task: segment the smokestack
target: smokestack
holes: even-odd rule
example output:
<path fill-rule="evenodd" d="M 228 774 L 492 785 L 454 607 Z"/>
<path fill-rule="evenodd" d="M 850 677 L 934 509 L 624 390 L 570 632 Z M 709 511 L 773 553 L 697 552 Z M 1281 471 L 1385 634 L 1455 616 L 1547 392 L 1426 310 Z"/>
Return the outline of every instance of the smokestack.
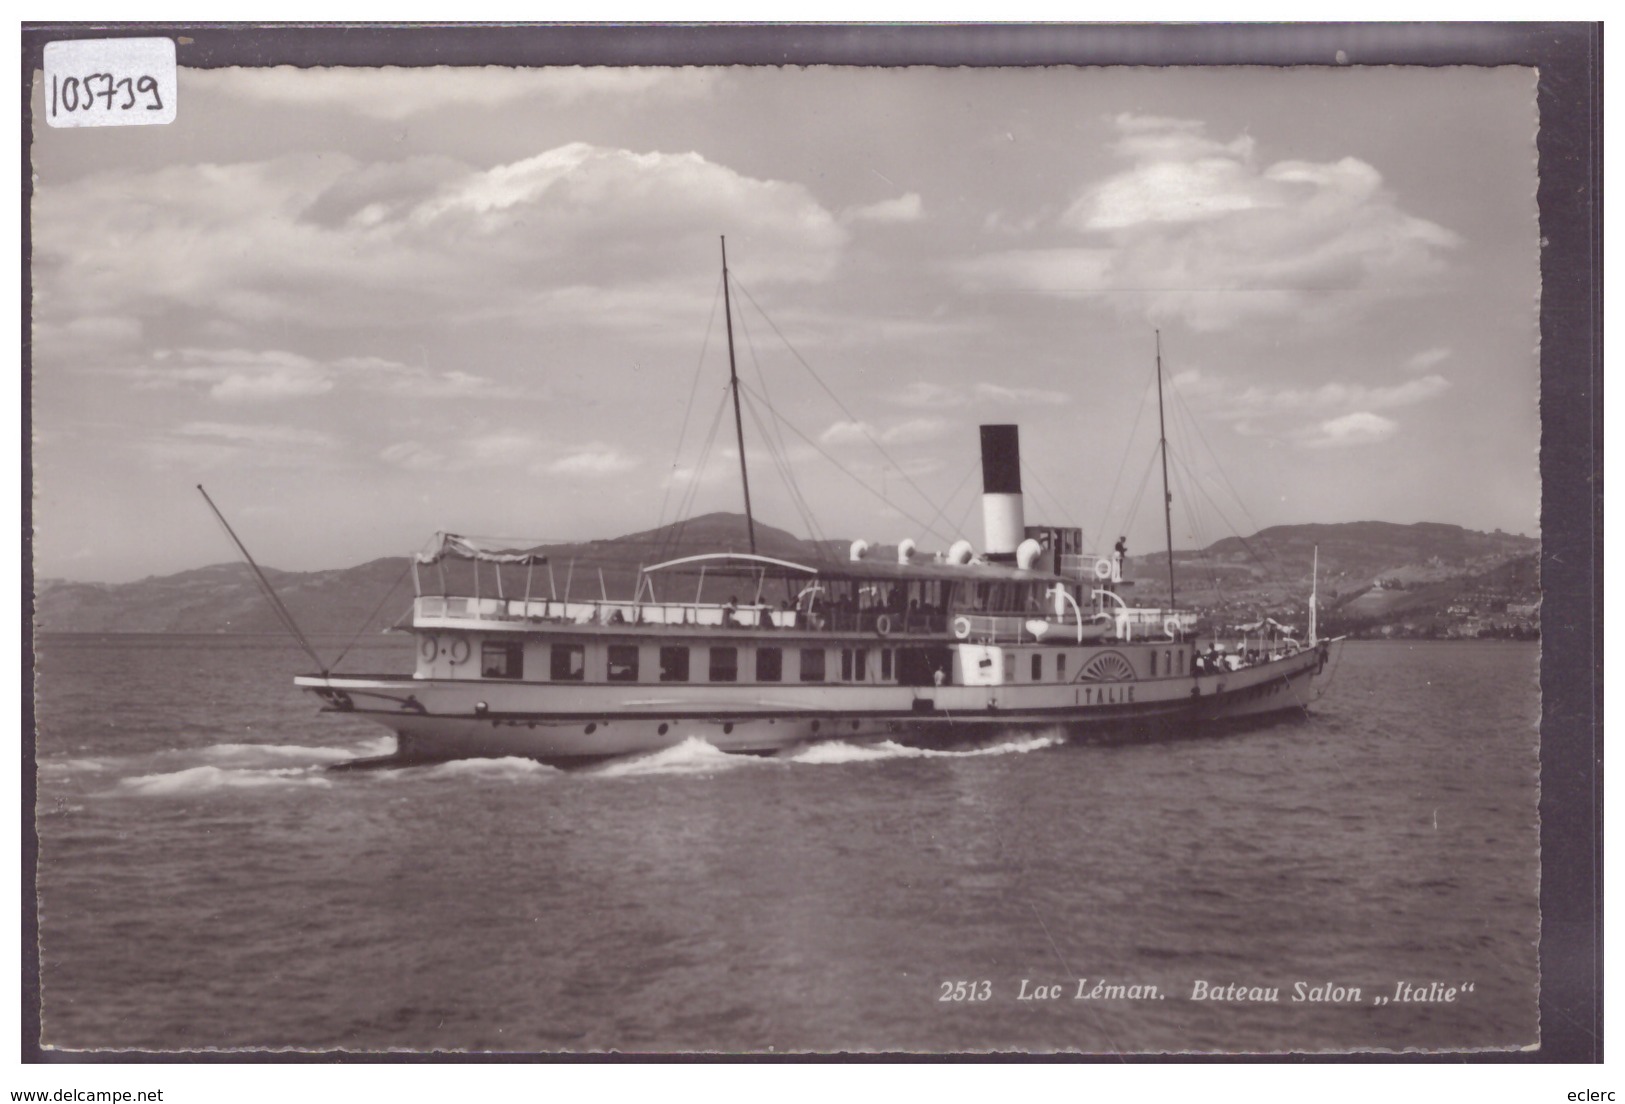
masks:
<path fill-rule="evenodd" d="M 1023 499 L 1021 490 L 1018 427 L 1014 425 L 984 425 L 980 427 L 983 478 L 983 505 L 985 552 L 989 560 L 1013 562 L 1017 548 L 1025 536 Z"/>

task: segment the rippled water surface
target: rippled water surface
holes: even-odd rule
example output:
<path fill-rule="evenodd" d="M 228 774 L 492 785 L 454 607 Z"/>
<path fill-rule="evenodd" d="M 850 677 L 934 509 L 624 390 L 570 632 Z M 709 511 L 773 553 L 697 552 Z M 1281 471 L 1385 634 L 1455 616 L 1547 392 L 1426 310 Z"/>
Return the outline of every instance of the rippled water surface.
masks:
<path fill-rule="evenodd" d="M 238 1048 L 712 1051 L 820 1050 L 1232 1051 L 1516 1047 L 1538 1040 L 1538 649 L 1505 643 L 1347 644 L 1311 716 L 1216 737 L 1114 747 L 1028 734 L 953 753 L 827 743 L 771 759 L 724 756 L 698 738 L 654 756 L 567 772 L 516 759 L 333 773 L 331 763 L 390 750 L 393 738 L 359 720 L 319 714 L 289 683 L 302 655 L 274 638 L 46 637 L 38 647 L 38 875 L 44 1043 L 61 1048 Z M 388 638 L 357 647 L 351 669 L 408 669 L 411 642 Z M 1191 1000 L 1197 982 L 1279 991 L 1279 1002 Z M 1453 1001 L 1379 1003 L 1400 983 L 1458 989 Z M 1291 1000 L 1297 982 L 1362 991 L 1340 1003 Z M 1139 999 L 1074 999 L 1080 980 L 1138 988 Z M 1061 987 L 1061 1000 L 1020 1000 L 1023 984 Z M 960 980 L 988 1000 L 942 1000 Z"/>

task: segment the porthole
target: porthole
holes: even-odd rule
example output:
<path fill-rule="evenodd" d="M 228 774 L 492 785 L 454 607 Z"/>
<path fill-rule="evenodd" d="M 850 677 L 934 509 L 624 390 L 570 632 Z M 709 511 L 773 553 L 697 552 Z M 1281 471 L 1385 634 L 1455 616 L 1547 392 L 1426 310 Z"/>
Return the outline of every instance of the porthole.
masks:
<path fill-rule="evenodd" d="M 596 731 L 597 725 L 594 723 L 590 723 L 585 726 L 585 734 L 590 735 Z"/>
<path fill-rule="evenodd" d="M 723 727 L 723 734 L 731 734 L 734 728 L 733 723 L 725 723 Z"/>
<path fill-rule="evenodd" d="M 665 723 L 659 725 L 657 732 L 659 735 L 663 735 L 667 734 L 669 726 Z"/>

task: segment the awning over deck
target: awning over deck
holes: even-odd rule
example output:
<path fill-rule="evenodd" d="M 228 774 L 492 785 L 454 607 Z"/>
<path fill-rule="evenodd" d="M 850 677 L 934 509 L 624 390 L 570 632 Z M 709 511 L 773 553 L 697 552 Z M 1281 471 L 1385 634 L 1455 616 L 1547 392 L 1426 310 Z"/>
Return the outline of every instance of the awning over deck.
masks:
<path fill-rule="evenodd" d="M 646 572 L 680 569 L 697 570 L 703 567 L 710 574 L 734 574 L 754 576 L 762 571 L 795 573 L 833 580 L 890 581 L 1077 583 L 1076 579 L 1001 564 L 983 563 L 956 565 L 928 560 L 916 563 L 902 564 L 882 559 L 844 560 L 812 566 L 747 553 L 712 553 L 681 558 L 645 567 Z"/>
<path fill-rule="evenodd" d="M 435 565 L 447 559 L 456 559 L 501 564 L 532 565 L 546 564 L 548 558 L 538 548 L 518 549 L 492 546 L 490 541 L 441 532 L 436 534 L 431 548 L 415 555 L 416 563 L 424 565 Z"/>

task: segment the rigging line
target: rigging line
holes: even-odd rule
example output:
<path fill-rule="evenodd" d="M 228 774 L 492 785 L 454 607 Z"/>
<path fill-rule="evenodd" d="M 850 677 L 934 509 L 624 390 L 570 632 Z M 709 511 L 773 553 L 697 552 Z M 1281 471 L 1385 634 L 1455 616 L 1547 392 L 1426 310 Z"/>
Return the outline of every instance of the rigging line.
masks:
<path fill-rule="evenodd" d="M 723 388 L 708 434 L 702 447 L 698 461 L 678 506 L 678 518 L 670 531 L 669 540 L 662 545 L 663 556 L 672 548 L 679 546 L 693 507 L 704 472 L 729 399 L 729 389 Z"/>
<path fill-rule="evenodd" d="M 1275 570 L 1277 582 L 1285 573 L 1278 560 L 1275 567 L 1265 561 L 1250 544 L 1246 537 L 1242 536 L 1220 507 L 1198 482 L 1195 489 L 1208 501 L 1225 525 L 1237 538 L 1243 547 L 1259 566 L 1267 571 Z"/>
<path fill-rule="evenodd" d="M 1158 458 L 1158 452 L 1152 452 L 1149 457 L 1136 493 L 1131 501 L 1125 521 L 1120 529 L 1120 533 L 1128 533 L 1135 519 L 1151 474 Z"/>
<path fill-rule="evenodd" d="M 1218 590 L 1220 583 L 1217 563 L 1209 552 L 1210 530 L 1198 492 L 1205 498 L 1206 493 L 1196 472 L 1185 460 L 1184 455 L 1170 452 L 1174 467 L 1170 477 L 1177 483 L 1179 496 L 1188 528 L 1188 537 L 1194 544 L 1194 561 L 1196 568 L 1204 572 L 1210 589 Z M 1175 403 L 1172 408 L 1176 434 L 1183 440 L 1187 439 L 1188 420 L 1181 421 L 1182 410 L 1188 419 L 1189 410 Z"/>
<path fill-rule="evenodd" d="M 766 374 L 762 367 L 760 357 L 754 344 L 754 340 L 748 325 L 748 314 L 742 310 L 740 318 L 740 327 L 744 334 L 752 365 L 755 369 L 761 388 L 762 400 L 771 410 L 773 406 L 770 394 Z M 776 423 L 769 423 L 769 427 L 777 439 L 780 448 L 788 458 L 789 450 L 783 439 L 782 431 Z"/>
<path fill-rule="evenodd" d="M 1288 574 L 1286 566 L 1275 553 L 1273 549 L 1266 546 L 1268 561 L 1248 544 L 1239 527 L 1229 520 L 1214 497 L 1208 494 L 1204 484 L 1198 481 L 1197 485 L 1231 533 L 1237 537 L 1258 565 L 1275 581 L 1284 581 Z M 1215 471 L 1219 473 L 1232 501 L 1246 519 L 1256 535 L 1260 528 L 1248 511 L 1245 502 L 1234 488 L 1213 450 L 1202 433 L 1200 424 L 1181 397 L 1175 392 L 1178 405 L 1197 439 L 1202 443 Z"/>
<path fill-rule="evenodd" d="M 958 498 L 959 494 L 980 470 L 980 457 L 973 458 L 965 474 L 961 479 L 950 496 L 948 502 L 950 503 Z M 972 502 L 976 500 L 973 495 Z"/>
<path fill-rule="evenodd" d="M 781 475 L 794 500 L 799 498 L 804 522 L 808 523 L 808 533 L 822 532 L 815 520 L 811 506 L 796 481 L 788 447 L 784 440 L 782 430 L 776 422 L 770 420 L 765 427 L 761 423 L 759 412 L 753 412 L 757 420 L 757 427 L 771 451 L 775 440 L 782 459 Z M 745 338 L 751 361 L 762 389 L 761 401 L 770 410 L 774 409 L 768 390 L 767 379 L 747 321 L 748 313 L 742 310 L 739 322 Z"/>
<path fill-rule="evenodd" d="M 980 458 L 972 460 L 970 466 L 958 484 L 941 506 L 935 507 L 931 520 L 932 526 L 938 521 L 947 522 L 946 511 L 957 498 L 960 492 L 968 481 L 980 470 Z M 935 534 L 936 530 L 928 528 L 928 532 Z"/>
<path fill-rule="evenodd" d="M 979 497 L 973 493 L 960 517 L 959 522 L 954 531 L 956 533 L 963 533 L 966 531 L 970 517 L 978 501 Z"/>
<path fill-rule="evenodd" d="M 721 296 L 721 277 L 719 276 L 703 340 L 682 421 L 677 445 L 672 464 L 672 472 L 675 473 L 679 463 L 688 425 L 696 396 L 710 339 L 714 329 L 716 308 Z M 673 481 L 668 481 L 662 501 L 657 529 L 666 525 L 666 510 Z"/>
<path fill-rule="evenodd" d="M 1066 517 L 1066 512 L 1059 499 L 1042 480 L 1033 465 L 1023 457 L 1021 463 L 1024 479 L 1030 479 L 1047 498 L 1049 507 L 1056 510 L 1058 519 Z M 1035 494 L 1034 501 L 1038 500 Z"/>
<path fill-rule="evenodd" d="M 413 560 L 409 557 L 403 570 L 357 630 L 355 634 L 345 646 L 333 662 L 332 667 L 337 668 L 341 662 L 371 624 L 388 600 L 395 592 L 410 572 Z"/>
<path fill-rule="evenodd" d="M 1154 371 L 1149 377 L 1137 407 L 1135 416 L 1121 455 L 1118 469 L 1102 515 L 1103 521 L 1111 518 L 1117 492 L 1126 466 L 1127 460 L 1133 449 L 1138 426 L 1148 406 L 1148 396 L 1156 378 Z"/>
<path fill-rule="evenodd" d="M 761 439 L 785 486 L 792 506 L 796 511 L 807 532 L 816 540 L 823 542 L 824 536 L 811 513 L 810 508 L 801 494 L 790 470 L 788 457 L 776 447 L 772 433 L 764 422 L 754 398 L 747 394 L 745 398 L 745 406 Z"/>
<path fill-rule="evenodd" d="M 770 316 L 762 309 L 748 289 L 741 284 L 736 277 L 734 281 L 796 360 L 806 370 L 849 420 L 852 424 L 856 425 L 870 443 L 903 477 L 905 481 L 928 506 L 934 506 L 934 502 L 918 485 L 902 466 L 896 462 L 878 441 L 870 434 L 867 426 L 852 413 L 787 339 Z"/>
<path fill-rule="evenodd" d="M 931 520 L 932 526 L 938 521 L 948 522 L 946 510 L 952 506 L 966 485 L 980 470 L 981 465 L 979 457 L 972 460 L 964 475 L 940 507 L 937 507 Z M 948 537 L 944 538 L 936 529 L 930 527 L 926 530 L 940 540 L 945 539 L 951 541 L 957 538 L 956 534 L 963 532 L 970 510 L 978 499 L 974 494 L 965 512 L 961 517 L 958 526 L 953 528 Z"/>
<path fill-rule="evenodd" d="M 1172 457 L 1174 466 L 1170 473 L 1170 479 L 1177 497 L 1183 508 L 1187 531 L 1187 538 L 1194 546 L 1187 562 L 1194 562 L 1192 572 L 1199 570 L 1204 573 L 1210 590 L 1219 590 L 1219 581 L 1216 562 L 1209 553 L 1208 529 L 1201 508 L 1201 504 L 1194 492 L 1195 474 L 1177 457 Z"/>
<path fill-rule="evenodd" d="M 727 407 L 729 398 L 729 389 L 723 388 L 720 393 L 718 404 L 688 485 L 684 490 L 684 495 L 679 504 L 679 512 L 672 538 L 674 544 L 679 544 L 695 505 L 699 488 Z"/>
<path fill-rule="evenodd" d="M 784 418 L 775 410 L 768 406 L 769 413 L 793 433 L 800 438 L 835 467 L 887 506 L 893 508 L 906 519 L 942 540 L 941 534 L 886 498 L 866 481 L 849 470 L 793 424 Z M 750 388 L 744 387 L 746 393 L 751 393 Z"/>
<path fill-rule="evenodd" d="M 1198 552 L 1197 563 L 1207 571 L 1211 585 L 1217 588 L 1220 574 L 1216 559 L 1208 552 L 1214 535 L 1204 503 L 1212 507 L 1215 514 L 1219 514 L 1193 461 L 1195 457 L 1188 460 L 1182 453 L 1170 455 L 1175 465 L 1174 477 L 1179 480 L 1181 498 Z M 1188 408 L 1176 404 L 1173 408 L 1176 427 L 1182 434 L 1182 441 L 1191 439 Z M 1219 515 L 1220 523 L 1225 520 Z"/>
<path fill-rule="evenodd" d="M 1215 452 L 1203 433 L 1200 422 L 1186 404 L 1182 395 L 1177 388 L 1172 388 L 1176 402 L 1183 410 L 1190 425 L 1195 431 L 1195 436 L 1206 451 L 1221 479 L 1243 515 L 1256 533 L 1260 527 L 1247 509 L 1245 502 L 1236 490 L 1224 468 L 1220 463 Z"/>
<path fill-rule="evenodd" d="M 329 670 L 298 626 L 253 558 L 202 486 L 198 483 L 197 488 L 222 527 L 239 550 L 252 570 L 262 592 L 269 600 L 280 621 L 316 664 L 324 677 Z"/>
<path fill-rule="evenodd" d="M 1057 511 L 1057 525 L 1064 523 L 1068 516 L 1063 502 L 1044 482 L 1036 468 L 1029 465 L 1024 460 L 1023 465 L 1042 491 L 1050 498 L 1051 504 Z M 1083 534 L 1089 544 L 1094 544 L 1093 538 L 1089 538 L 1081 523 L 1078 527 Z M 1080 510 L 1079 514 L 1080 518 L 1084 511 Z"/>
<path fill-rule="evenodd" d="M 1169 458 L 1172 464 L 1170 479 L 1175 497 L 1181 504 L 1187 541 L 1194 543 L 1195 550 L 1202 551 L 1208 542 L 1208 531 L 1207 520 L 1202 509 L 1202 503 L 1193 491 L 1197 475 L 1181 455 L 1173 454 L 1170 450 Z"/>

